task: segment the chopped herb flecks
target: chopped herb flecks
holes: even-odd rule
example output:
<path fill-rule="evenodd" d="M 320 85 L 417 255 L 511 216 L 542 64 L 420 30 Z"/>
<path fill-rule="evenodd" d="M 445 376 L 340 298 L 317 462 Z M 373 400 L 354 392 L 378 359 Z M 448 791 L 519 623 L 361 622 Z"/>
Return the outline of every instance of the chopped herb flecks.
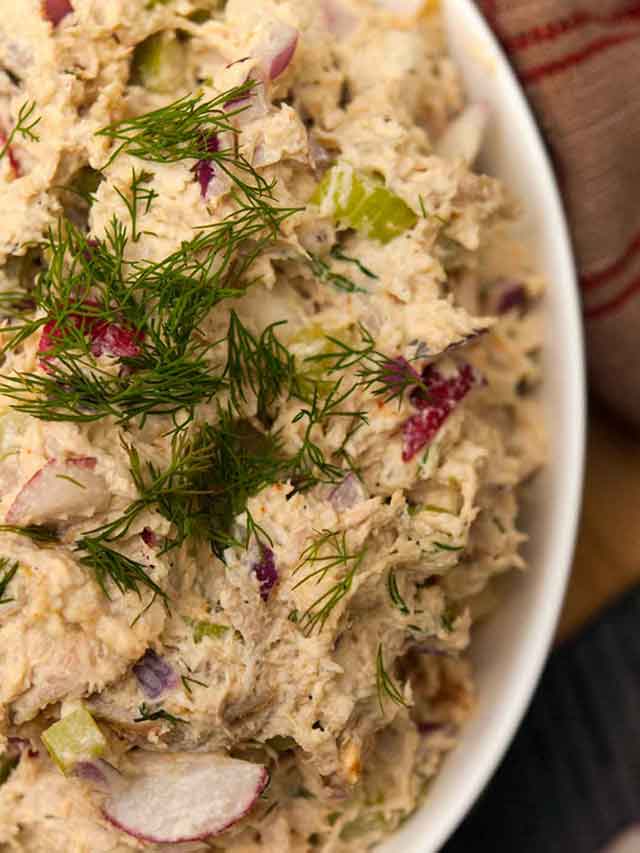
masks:
<path fill-rule="evenodd" d="M 376 660 L 376 683 L 378 694 L 379 707 L 382 715 L 385 716 L 384 703 L 386 698 L 401 706 L 408 707 L 403 695 L 392 679 L 385 668 L 382 644 L 379 644 Z"/>
<path fill-rule="evenodd" d="M 3 604 L 9 603 L 14 600 L 12 597 L 6 597 L 7 588 L 12 580 L 15 576 L 20 565 L 16 562 L 10 565 L 10 561 L 6 558 L 0 558 L 0 605 Z"/>

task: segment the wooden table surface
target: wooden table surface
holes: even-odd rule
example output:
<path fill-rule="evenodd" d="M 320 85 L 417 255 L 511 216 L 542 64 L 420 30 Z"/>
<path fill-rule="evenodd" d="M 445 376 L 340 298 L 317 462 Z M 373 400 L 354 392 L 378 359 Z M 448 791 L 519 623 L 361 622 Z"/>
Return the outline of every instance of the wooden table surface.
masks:
<path fill-rule="evenodd" d="M 566 637 L 582 625 L 609 601 L 640 580 L 640 436 L 635 436 L 596 407 L 592 406 L 588 447 L 585 493 L 580 535 L 575 558 L 573 573 L 558 634 L 559 639 Z"/>

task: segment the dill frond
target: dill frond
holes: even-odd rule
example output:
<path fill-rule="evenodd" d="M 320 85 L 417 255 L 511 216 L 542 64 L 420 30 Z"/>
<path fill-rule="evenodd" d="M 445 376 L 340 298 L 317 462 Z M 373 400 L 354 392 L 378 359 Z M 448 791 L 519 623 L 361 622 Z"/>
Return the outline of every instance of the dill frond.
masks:
<path fill-rule="evenodd" d="M 132 242 L 137 243 L 142 235 L 137 227 L 139 215 L 145 215 L 149 213 L 153 203 L 159 196 L 157 191 L 147 185 L 153 180 L 153 173 L 143 170 L 137 171 L 132 166 L 132 171 L 130 187 L 130 195 L 125 195 L 119 188 L 115 187 L 116 192 L 125 205 L 129 214 L 131 225 L 130 233 Z"/>
<path fill-rule="evenodd" d="M 394 606 L 404 615 L 408 615 L 410 611 L 399 590 L 396 575 L 394 571 L 390 571 L 387 578 L 387 586 L 390 598 Z"/>
<path fill-rule="evenodd" d="M 80 553 L 79 563 L 91 569 L 98 584 L 106 596 L 109 597 L 108 580 L 111 580 L 116 587 L 123 595 L 130 591 L 141 597 L 141 586 L 145 586 L 167 603 L 167 595 L 149 575 L 142 564 L 122 554 L 107 546 L 100 538 L 85 536 L 75 543 L 75 550 Z"/>
<path fill-rule="evenodd" d="M 10 566 L 10 561 L 6 558 L 0 558 L 0 605 L 3 604 L 9 603 L 15 599 L 11 598 L 6 598 L 5 595 L 9 584 L 16 574 L 19 568 L 19 564 L 17 561 Z"/>
<path fill-rule="evenodd" d="M 156 721 L 160 720 L 168 722 L 174 725 L 182 723 L 187 725 L 188 721 L 173 715 L 163 709 L 151 710 L 146 703 L 142 703 L 138 709 L 138 716 L 134 718 L 133 722 L 137 723 L 139 722 Z"/>
<path fill-rule="evenodd" d="M 401 401 L 407 391 L 414 388 L 420 389 L 426 399 L 430 399 L 429 391 L 420 375 L 410 363 L 401 357 L 393 358 L 377 350 L 374 339 L 368 330 L 360 323 L 360 345 L 350 343 L 328 335 L 326 340 L 336 348 L 332 351 L 320 353 L 316 355 L 307 357 L 306 361 L 321 366 L 329 376 L 356 368 L 356 386 L 372 392 L 374 396 L 382 397 L 386 404 L 396 399 Z"/>
<path fill-rule="evenodd" d="M 321 532 L 301 555 L 299 563 L 294 570 L 294 574 L 305 566 L 311 566 L 311 571 L 294 586 L 294 590 L 314 579 L 316 584 L 321 584 L 333 569 L 340 569 L 347 572 L 308 608 L 297 620 L 305 634 L 311 635 L 316 628 L 322 631 L 331 614 L 339 603 L 349 592 L 356 574 L 366 556 L 366 547 L 355 553 L 350 553 L 347 542 L 346 532 L 325 530 Z"/>
<path fill-rule="evenodd" d="M 56 530 L 44 525 L 10 525 L 4 524 L 0 526 L 0 532 L 5 532 L 25 536 L 35 543 L 41 545 L 53 544 L 59 542 L 59 536 Z"/>
<path fill-rule="evenodd" d="M 339 290 L 349 293 L 367 293 L 368 291 L 364 288 L 360 287 L 347 276 L 336 272 L 323 260 L 318 255 L 310 254 L 308 264 L 314 276 L 320 281 L 330 284 Z"/>
<path fill-rule="evenodd" d="M 188 95 L 166 106 L 140 116 L 115 123 L 99 131 L 97 135 L 112 139 L 116 146 L 104 168 L 108 166 L 123 152 L 150 162 L 165 164 L 187 160 L 208 161 L 226 175 L 241 198 L 261 209 L 264 217 L 269 218 L 274 211 L 273 205 L 275 182 L 266 180 L 237 149 L 236 140 L 238 131 L 232 120 L 247 109 L 259 83 L 249 79 L 243 84 L 207 100 L 204 94 Z M 223 148 L 207 144 L 211 138 L 231 140 L 229 147 Z"/>
<path fill-rule="evenodd" d="M 0 159 L 1 161 L 19 134 L 25 139 L 35 141 L 39 141 L 39 136 L 33 131 L 42 119 L 39 117 L 33 117 L 37 106 L 35 101 L 31 103 L 27 101 L 20 107 L 16 123 L 8 135 L 5 142 L 0 149 Z"/>
<path fill-rule="evenodd" d="M 385 716 L 384 705 L 386 697 L 396 704 L 404 707 L 408 707 L 403 695 L 387 671 L 385 667 L 382 644 L 379 644 L 376 659 L 376 684 L 378 695 L 379 706 L 382 715 Z"/>

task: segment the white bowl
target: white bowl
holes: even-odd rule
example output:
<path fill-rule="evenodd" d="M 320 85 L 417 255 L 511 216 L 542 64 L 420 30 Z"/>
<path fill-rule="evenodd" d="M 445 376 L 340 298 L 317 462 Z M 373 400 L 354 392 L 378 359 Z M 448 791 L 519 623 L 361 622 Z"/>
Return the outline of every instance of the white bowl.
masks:
<path fill-rule="evenodd" d="M 480 165 L 483 171 L 500 177 L 524 206 L 526 234 L 539 267 L 549 280 L 545 396 L 551 445 L 549 467 L 537 480 L 534 500 L 524 524 L 531 537 L 528 549 L 529 571 L 515 580 L 499 612 L 474 635 L 473 655 L 479 699 L 477 711 L 465 729 L 459 746 L 449 755 L 422 808 L 391 838 L 378 848 L 378 853 L 434 853 L 445 843 L 479 796 L 503 756 L 523 716 L 534 691 L 551 644 L 570 570 L 581 497 L 585 427 L 585 378 L 582 333 L 576 277 L 567 226 L 552 169 L 542 139 L 517 80 L 489 28 L 471 0 L 444 0 L 443 4 L 452 54 L 462 70 L 470 100 L 488 102 L 493 118 Z"/>

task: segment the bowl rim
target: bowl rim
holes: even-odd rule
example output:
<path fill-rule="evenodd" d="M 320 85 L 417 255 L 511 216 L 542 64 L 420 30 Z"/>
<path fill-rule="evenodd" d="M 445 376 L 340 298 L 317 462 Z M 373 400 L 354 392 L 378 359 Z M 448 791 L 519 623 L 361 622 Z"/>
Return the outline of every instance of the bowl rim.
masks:
<path fill-rule="evenodd" d="M 502 79 L 503 88 L 508 89 L 509 107 L 517 111 L 516 119 L 526 130 L 531 141 L 532 161 L 529 165 L 544 186 L 550 226 L 554 233 L 554 252 L 563 271 L 561 283 L 572 286 L 562 296 L 562 310 L 566 340 L 564 347 L 569 366 L 565 368 L 568 378 L 568 394 L 571 399 L 572 425 L 571 440 L 562 445 L 568 450 L 561 488 L 557 503 L 562 519 L 555 530 L 554 565 L 556 570 L 544 578 L 545 605 L 532 619 L 529 633 L 518 656 L 526 664 L 508 686 L 504 707 L 495 713 L 500 719 L 493 732 L 494 736 L 463 774 L 456 775 L 456 793 L 440 811 L 429 807 L 428 797 L 402 828 L 381 845 L 380 852 L 434 853 L 450 838 L 490 781 L 520 726 L 539 681 L 552 644 L 569 580 L 581 509 L 585 459 L 587 402 L 584 334 L 575 261 L 565 209 L 545 142 L 524 91 L 506 54 L 483 15 L 472 0 L 443 0 L 441 13 L 451 29 L 459 22 L 478 37 Z"/>

